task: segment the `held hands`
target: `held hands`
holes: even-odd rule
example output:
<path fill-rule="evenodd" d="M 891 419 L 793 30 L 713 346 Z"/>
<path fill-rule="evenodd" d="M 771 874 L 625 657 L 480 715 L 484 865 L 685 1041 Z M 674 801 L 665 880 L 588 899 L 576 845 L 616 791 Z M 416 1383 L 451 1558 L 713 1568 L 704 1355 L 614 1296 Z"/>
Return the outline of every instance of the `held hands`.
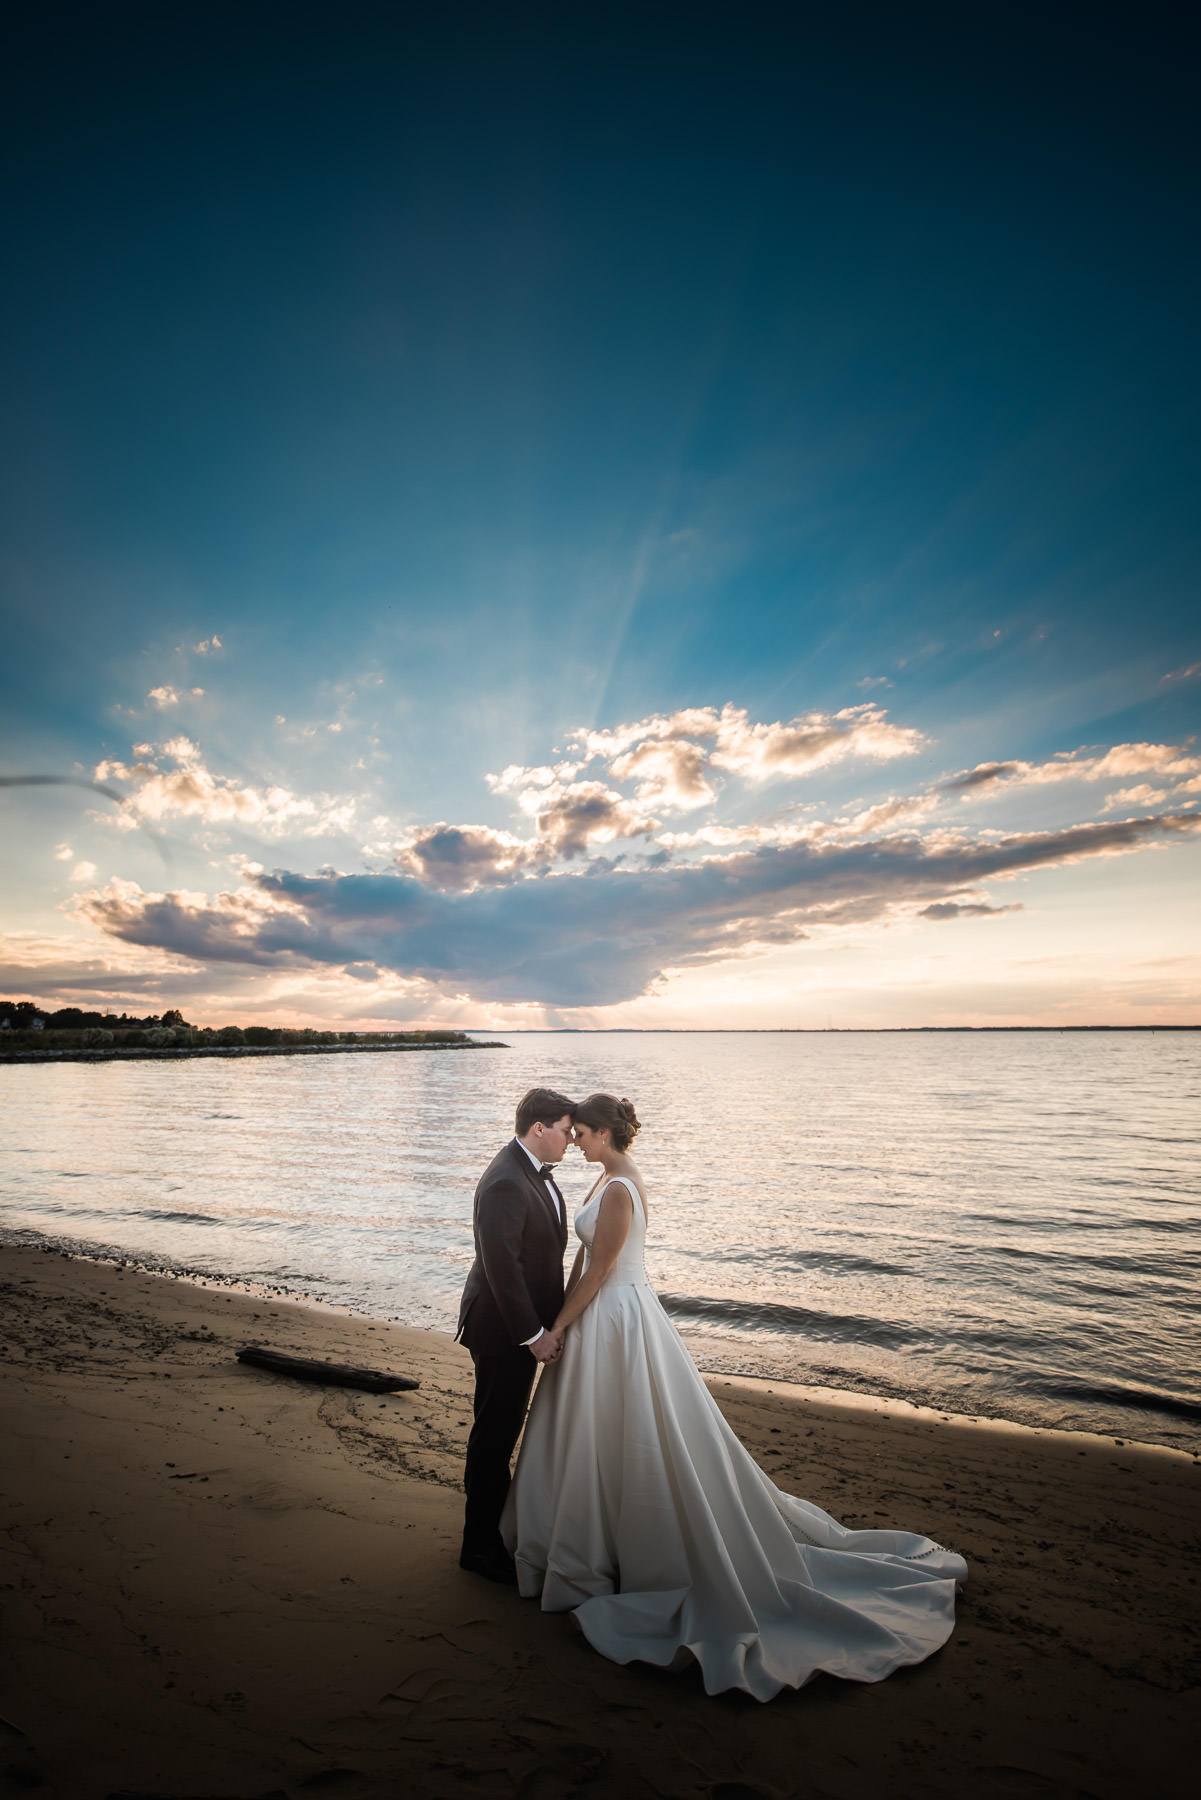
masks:
<path fill-rule="evenodd" d="M 541 1363 L 550 1363 L 559 1360 L 562 1353 L 564 1334 L 562 1330 L 544 1330 L 542 1335 L 529 1346 L 536 1360 Z"/>

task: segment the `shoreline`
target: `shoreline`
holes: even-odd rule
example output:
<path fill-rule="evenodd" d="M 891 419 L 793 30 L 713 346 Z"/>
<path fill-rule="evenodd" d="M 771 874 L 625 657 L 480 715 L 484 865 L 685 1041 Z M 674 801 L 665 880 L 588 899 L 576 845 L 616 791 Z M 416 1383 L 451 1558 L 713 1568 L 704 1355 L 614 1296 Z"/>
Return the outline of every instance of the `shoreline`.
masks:
<path fill-rule="evenodd" d="M 1185 1450 L 1128 1436 L 1029 1424 L 996 1416 L 959 1413 L 891 1396 L 881 1396 L 855 1390 L 808 1385 L 760 1377 L 706 1372 L 706 1379 L 712 1387 L 722 1383 L 745 1390 L 748 1394 L 781 1395 L 783 1399 L 838 1406 L 851 1411 L 865 1411 L 900 1419 L 926 1420 L 1018 1439 L 1026 1438 L 1051 1444 L 1077 1445 L 1081 1443 L 1104 1449 L 1122 1448 L 1165 1457 L 1182 1466 L 1201 1466 L 1201 1450 Z"/>
<path fill-rule="evenodd" d="M 940 1031 L 1057 1031 L 1062 1038 L 1064 1031 L 1201 1031 L 1201 1024 L 654 1024 L 603 1024 L 584 1026 L 577 1024 L 548 1024 L 544 1026 L 503 1026 L 511 1037 L 671 1037 L 888 1037 L 892 1035 L 934 1035 Z"/>
<path fill-rule="evenodd" d="M 683 1336 L 707 1381 L 741 1384 L 750 1392 L 779 1390 L 783 1395 L 882 1412 L 901 1418 L 912 1417 L 1052 1439 L 1078 1439 L 1103 1444 L 1157 1450 L 1188 1463 L 1201 1465 L 1201 1442 L 1191 1447 L 1164 1444 L 1123 1431 L 1049 1425 L 993 1413 L 959 1411 L 954 1404 L 931 1400 L 913 1401 L 900 1394 L 850 1387 L 835 1387 L 725 1367 L 709 1367 L 709 1357 L 706 1344 Z M 406 1330 L 424 1331 L 453 1340 L 453 1333 L 428 1324 L 416 1325 L 355 1308 L 281 1283 L 254 1282 L 229 1272 L 204 1270 L 147 1253 L 40 1232 L 36 1228 L 7 1226 L 0 1222 L 0 1252 L 9 1247 L 25 1247 L 69 1260 L 125 1269 L 218 1292 L 237 1292 L 253 1298 L 281 1301 L 333 1315 Z"/>
<path fill-rule="evenodd" d="M 481 1042 L 473 1039 L 463 1043 L 375 1043 L 268 1045 L 222 1045 L 67 1048 L 5 1050 L 0 1047 L 0 1066 L 38 1063 L 229 1057 L 435 1052 L 497 1049 L 510 1047 L 498 1041 Z"/>
<path fill-rule="evenodd" d="M 27 1246 L 0 1246 L 0 1287 L 10 1325 L 0 1375 L 10 1466 L 5 1473 L 6 1693 L 0 1730 L 12 1778 L 72 1800 L 105 1800 L 116 1791 L 301 1797 L 321 1783 L 352 1800 L 488 1791 L 556 1800 L 586 1775 L 594 1800 L 703 1800 L 724 1782 L 766 1797 L 793 1793 L 800 1758 L 810 1787 L 830 1800 L 873 1800 L 882 1792 L 955 1800 L 1026 1788 L 1123 1800 L 1135 1790 L 1167 1798 L 1192 1791 L 1193 1687 L 1201 1677 L 1192 1594 L 1179 1555 L 1201 1525 L 1201 1476 L 1191 1459 L 1161 1449 L 928 1416 L 721 1375 L 707 1378 L 713 1396 L 770 1477 L 853 1525 L 923 1530 L 965 1553 L 970 1571 L 954 1637 L 939 1655 L 874 1687 L 821 1678 L 768 1704 L 705 1695 L 694 1670 L 675 1675 L 606 1663 L 570 1624 L 457 1569 L 461 1461 L 470 1411 L 470 1359 L 447 1335 L 358 1318 L 327 1306 L 209 1287 Z M 418 1376 L 418 1391 L 380 1396 L 295 1382 L 238 1365 L 235 1351 L 246 1342 Z"/>

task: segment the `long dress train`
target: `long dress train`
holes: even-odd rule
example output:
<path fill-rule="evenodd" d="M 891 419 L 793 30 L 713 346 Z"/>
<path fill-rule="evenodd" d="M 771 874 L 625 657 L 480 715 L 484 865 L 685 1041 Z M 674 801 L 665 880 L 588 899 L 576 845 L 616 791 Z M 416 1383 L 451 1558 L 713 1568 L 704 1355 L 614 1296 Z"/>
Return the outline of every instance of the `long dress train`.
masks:
<path fill-rule="evenodd" d="M 696 1659 L 710 1694 L 737 1687 L 763 1701 L 822 1672 L 873 1682 L 938 1650 L 953 1630 L 955 1585 L 967 1576 L 963 1558 L 924 1537 L 896 1530 L 848 1530 L 818 1507 L 776 1489 L 728 1426 L 650 1285 L 644 1268 L 645 1213 L 636 1189 L 627 1181 L 634 1203 L 630 1232 L 617 1263 L 590 1305 L 568 1331 L 561 1361 L 542 1368 L 501 1527 L 505 1543 L 516 1559 L 520 1591 L 551 1611 L 571 1610 L 593 1647 L 619 1664 L 639 1660 L 665 1667 Z M 590 1249 L 604 1188 L 576 1216 L 576 1233 Z"/>

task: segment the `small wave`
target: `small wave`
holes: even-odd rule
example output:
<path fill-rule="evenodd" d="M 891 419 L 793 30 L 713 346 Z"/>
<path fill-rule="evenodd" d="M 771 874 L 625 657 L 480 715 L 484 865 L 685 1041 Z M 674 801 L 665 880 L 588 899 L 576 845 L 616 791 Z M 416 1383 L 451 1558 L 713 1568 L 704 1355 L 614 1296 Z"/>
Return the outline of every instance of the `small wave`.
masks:
<path fill-rule="evenodd" d="M 840 1315 L 767 1302 L 752 1302 L 662 1293 L 659 1297 L 665 1309 L 672 1317 L 724 1323 L 737 1329 L 763 1330 L 793 1336 L 803 1335 L 834 1341 L 853 1340 L 887 1348 L 903 1348 L 925 1339 L 927 1334 L 896 1323 L 857 1315 Z"/>
<path fill-rule="evenodd" d="M 1095 1405 L 1113 1405 L 1124 1409 L 1148 1411 L 1194 1420 L 1201 1420 L 1201 1401 L 1123 1385 L 1101 1385 L 1063 1380 L 1035 1380 L 1026 1384 L 1029 1390 L 1050 1398 L 1080 1401 Z"/>
<path fill-rule="evenodd" d="M 804 1270 L 828 1270 L 834 1272 L 885 1274 L 890 1276 L 911 1277 L 916 1272 L 911 1268 L 848 1252 L 811 1250 L 797 1251 L 779 1250 L 767 1253 L 757 1249 L 732 1254 L 723 1252 L 721 1258 L 723 1264 L 754 1264 L 757 1268 L 766 1265 Z"/>

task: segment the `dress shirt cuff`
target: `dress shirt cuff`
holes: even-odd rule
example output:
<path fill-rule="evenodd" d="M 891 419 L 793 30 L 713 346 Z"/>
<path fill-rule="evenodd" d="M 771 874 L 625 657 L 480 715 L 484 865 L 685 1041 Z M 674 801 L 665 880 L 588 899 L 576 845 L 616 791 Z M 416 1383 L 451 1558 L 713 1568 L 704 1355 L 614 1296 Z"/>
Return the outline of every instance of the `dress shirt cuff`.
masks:
<path fill-rule="evenodd" d="M 540 1327 L 539 1331 L 532 1337 L 522 1341 L 522 1347 L 530 1347 L 546 1334 L 546 1328 Z"/>

